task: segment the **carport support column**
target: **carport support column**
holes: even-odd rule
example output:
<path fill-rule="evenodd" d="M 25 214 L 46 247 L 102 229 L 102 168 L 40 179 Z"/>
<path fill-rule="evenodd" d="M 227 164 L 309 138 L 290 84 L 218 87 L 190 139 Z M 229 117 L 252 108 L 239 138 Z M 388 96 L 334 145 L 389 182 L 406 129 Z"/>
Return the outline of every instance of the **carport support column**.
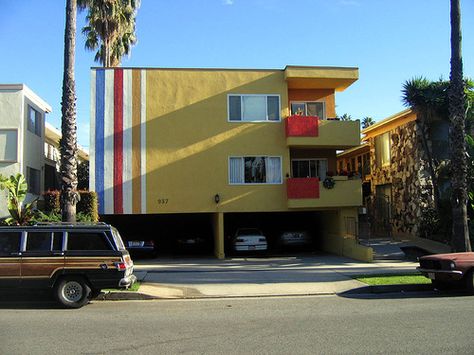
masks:
<path fill-rule="evenodd" d="M 224 246 L 224 212 L 216 212 L 213 217 L 214 240 L 214 253 L 217 259 L 225 259 Z"/>

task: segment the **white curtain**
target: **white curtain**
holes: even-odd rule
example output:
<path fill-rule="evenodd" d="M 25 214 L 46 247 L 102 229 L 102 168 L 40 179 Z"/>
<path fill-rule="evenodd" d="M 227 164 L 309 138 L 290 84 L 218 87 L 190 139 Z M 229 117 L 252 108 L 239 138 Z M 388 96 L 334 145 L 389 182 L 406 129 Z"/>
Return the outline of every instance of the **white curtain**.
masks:
<path fill-rule="evenodd" d="M 325 160 L 318 160 L 318 175 L 320 179 L 320 180 L 324 180 L 326 178 L 327 170 L 327 160 L 323 159 Z"/>
<path fill-rule="evenodd" d="M 266 96 L 243 96 L 242 99 L 243 106 L 242 115 L 244 121 L 261 121 L 266 120 Z"/>
<path fill-rule="evenodd" d="M 267 157 L 266 160 L 266 182 L 269 183 L 281 183 L 281 159 L 278 157 Z"/>
<path fill-rule="evenodd" d="M 235 158 L 230 158 L 229 163 L 229 180 L 231 184 L 238 184 L 243 183 L 244 175 L 243 171 L 244 169 L 243 163 L 243 159 L 239 157 Z"/>

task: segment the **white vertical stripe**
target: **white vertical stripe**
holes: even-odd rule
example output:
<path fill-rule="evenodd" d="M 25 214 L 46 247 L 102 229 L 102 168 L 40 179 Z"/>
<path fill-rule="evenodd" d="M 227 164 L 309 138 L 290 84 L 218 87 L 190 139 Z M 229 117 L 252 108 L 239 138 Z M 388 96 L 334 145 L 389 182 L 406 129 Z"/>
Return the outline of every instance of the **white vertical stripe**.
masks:
<path fill-rule="evenodd" d="M 141 190 L 141 205 L 142 203 L 141 213 L 146 214 L 147 207 L 147 203 L 146 196 L 147 198 L 146 179 L 146 175 L 147 171 L 146 164 L 146 119 L 147 121 L 146 112 L 146 94 L 147 96 L 146 87 L 146 70 L 141 70 L 141 127 L 140 125 L 141 133 Z"/>
<path fill-rule="evenodd" d="M 113 189 L 114 185 L 114 70 L 105 70 L 105 79 L 104 126 L 104 190 L 104 214 L 114 214 L 114 193 Z"/>
<path fill-rule="evenodd" d="M 95 123 L 96 119 L 95 115 L 96 105 L 96 70 L 92 68 L 91 72 L 90 93 L 90 131 L 89 154 L 89 191 L 96 191 L 95 184 L 95 130 Z"/>
<path fill-rule="evenodd" d="M 132 214 L 132 135 L 132 70 L 123 70 L 123 185 L 122 183 L 123 191 L 123 214 Z"/>

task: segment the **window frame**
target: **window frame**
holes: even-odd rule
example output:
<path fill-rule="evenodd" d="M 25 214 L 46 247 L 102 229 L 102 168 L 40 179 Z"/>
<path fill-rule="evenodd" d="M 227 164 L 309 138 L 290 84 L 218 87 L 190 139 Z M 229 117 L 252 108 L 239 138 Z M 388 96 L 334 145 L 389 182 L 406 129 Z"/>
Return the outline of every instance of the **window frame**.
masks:
<path fill-rule="evenodd" d="M 28 190 L 27 192 L 34 195 L 40 195 L 41 193 L 41 171 L 42 170 L 33 168 L 34 167 L 27 166 L 26 169 L 26 181 L 28 185 Z M 31 175 L 31 171 L 37 171 L 38 173 L 38 191 L 33 191 L 32 189 L 32 185 L 34 185 L 30 183 Z"/>
<path fill-rule="evenodd" d="M 230 123 L 260 123 L 264 122 L 269 123 L 277 123 L 281 122 L 282 118 L 281 111 L 281 94 L 227 94 L 227 121 Z M 242 113 L 243 109 L 243 97 L 256 97 L 258 96 L 262 96 L 266 99 L 265 112 L 266 120 L 243 120 Z M 234 97 L 239 95 L 240 99 L 241 115 L 241 120 L 230 120 L 230 97 Z M 268 120 L 268 97 L 278 97 L 278 120 Z"/>
<path fill-rule="evenodd" d="M 307 161 L 308 163 L 313 160 L 316 161 L 326 161 L 326 175 L 329 170 L 328 167 L 328 158 L 294 158 L 296 159 L 291 159 L 290 165 L 291 171 L 291 175 L 292 179 L 294 177 L 293 166 L 293 162 L 296 161 Z M 312 178 L 316 177 L 320 180 L 322 180 L 323 179 L 318 176 L 310 176 L 310 178 Z M 311 169 L 308 170 L 311 171 Z"/>
<path fill-rule="evenodd" d="M 15 151 L 15 157 L 13 160 L 9 159 L 2 159 L 2 157 L 0 157 L 0 163 L 17 163 L 19 160 L 19 140 L 18 129 L 16 128 L 0 128 L 0 134 L 4 133 L 6 138 L 6 139 L 8 145 L 8 132 L 14 132 L 16 142 Z"/>
<path fill-rule="evenodd" d="M 253 185 L 251 186 L 272 185 L 282 185 L 283 183 L 283 177 L 282 170 L 283 172 L 282 161 L 283 161 L 282 156 L 274 155 L 247 155 L 243 156 L 229 156 L 228 159 L 228 184 L 232 186 L 240 186 L 244 185 L 246 186 Z M 280 182 L 276 183 L 270 183 L 266 182 L 260 183 L 245 183 L 245 166 L 244 165 L 243 172 L 244 173 L 243 180 L 244 182 L 240 183 L 232 183 L 231 180 L 231 166 L 230 162 L 232 158 L 233 159 L 238 158 L 242 160 L 246 158 L 253 158 L 251 157 L 256 158 L 254 157 L 273 158 L 278 158 L 280 161 Z M 266 166 L 265 164 L 265 168 L 266 170 Z"/>
<path fill-rule="evenodd" d="M 290 105 L 289 108 L 291 115 L 297 115 L 291 113 L 292 109 L 291 105 L 294 104 L 304 104 L 305 106 L 305 115 L 303 116 L 309 116 L 307 113 L 307 103 L 322 103 L 323 109 L 323 117 L 319 117 L 319 119 L 324 120 L 328 119 L 327 118 L 326 109 L 326 101 L 324 100 L 303 101 L 298 100 L 296 101 L 290 101 Z"/>
<path fill-rule="evenodd" d="M 32 105 L 28 104 L 27 107 L 27 130 L 32 133 L 39 137 L 42 137 L 43 133 L 42 126 L 43 118 L 41 112 L 32 106 Z M 33 127 L 31 127 L 30 122 L 30 116 L 31 112 L 35 112 L 35 115 L 33 123 Z"/>
<path fill-rule="evenodd" d="M 381 134 L 374 137 L 375 154 L 376 166 L 379 168 L 383 168 L 389 166 L 390 166 L 392 157 L 391 152 L 392 143 L 391 140 L 391 135 L 390 131 Z M 387 135 L 388 143 L 388 161 L 384 163 L 383 155 L 384 157 L 383 150 L 384 149 L 379 149 L 377 148 L 381 146 L 383 147 L 384 146 L 383 141 L 383 137 Z M 379 145 L 377 142 L 379 138 Z"/>

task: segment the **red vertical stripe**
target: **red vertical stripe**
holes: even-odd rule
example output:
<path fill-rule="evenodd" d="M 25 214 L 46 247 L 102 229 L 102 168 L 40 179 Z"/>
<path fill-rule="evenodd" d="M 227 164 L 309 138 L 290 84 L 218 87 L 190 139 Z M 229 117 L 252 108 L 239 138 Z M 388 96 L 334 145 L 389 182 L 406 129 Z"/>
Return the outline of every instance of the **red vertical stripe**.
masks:
<path fill-rule="evenodd" d="M 114 214 L 123 214 L 123 189 L 122 185 L 123 181 L 123 69 L 115 69 L 114 72 Z"/>

